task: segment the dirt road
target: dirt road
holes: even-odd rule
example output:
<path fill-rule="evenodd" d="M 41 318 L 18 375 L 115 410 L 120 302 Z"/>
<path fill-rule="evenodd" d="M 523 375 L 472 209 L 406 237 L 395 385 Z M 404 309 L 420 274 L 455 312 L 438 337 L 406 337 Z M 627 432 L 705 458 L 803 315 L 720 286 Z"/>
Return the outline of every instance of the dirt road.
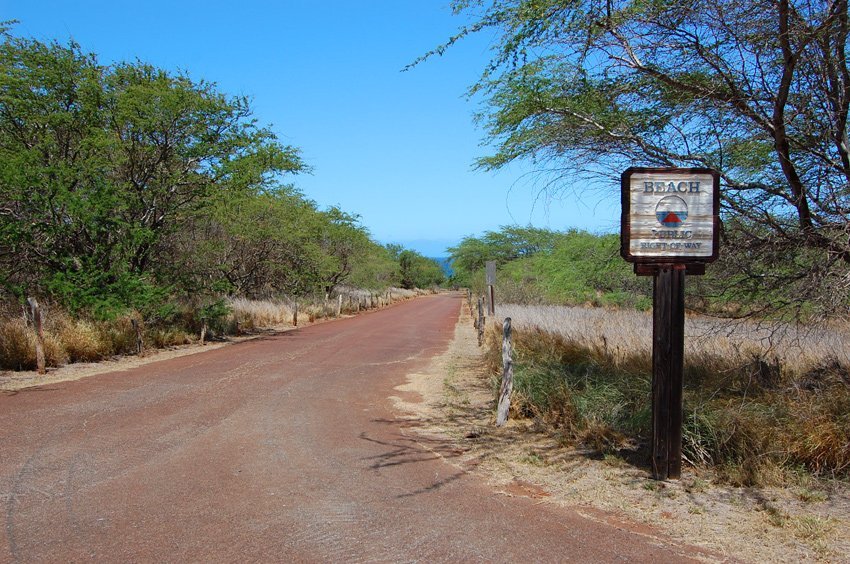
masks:
<path fill-rule="evenodd" d="M 389 397 L 399 393 L 392 389 L 448 346 L 459 311 L 460 296 L 444 295 L 413 300 L 387 309 L 132 369 L 0 396 L 0 500 L 4 516 L 0 536 L 0 561 L 348 561 L 682 561 L 689 549 L 588 520 L 569 510 L 539 504 L 533 499 L 500 495 L 453 463 L 450 448 L 406 433 Z"/>

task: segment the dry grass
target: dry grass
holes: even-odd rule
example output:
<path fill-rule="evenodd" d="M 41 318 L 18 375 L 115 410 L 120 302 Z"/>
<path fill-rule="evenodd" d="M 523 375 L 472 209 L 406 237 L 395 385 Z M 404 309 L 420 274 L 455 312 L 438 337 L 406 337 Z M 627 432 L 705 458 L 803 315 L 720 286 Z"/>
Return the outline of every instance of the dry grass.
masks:
<path fill-rule="evenodd" d="M 135 351 L 135 333 L 128 315 L 111 321 L 95 321 L 83 319 L 73 319 L 63 312 L 52 311 L 45 315 L 44 336 L 45 357 L 47 366 L 54 367 L 70 362 L 93 362 L 100 361 L 115 355 L 130 354 Z M 21 318 L 13 318 L 0 321 L 0 368 L 12 370 L 30 370 L 35 368 L 35 331 Z"/>
<path fill-rule="evenodd" d="M 110 356 L 112 349 L 111 343 L 105 338 L 102 323 L 100 327 L 93 322 L 85 320 L 78 320 L 74 321 L 68 318 L 64 318 L 57 325 L 57 336 L 67 353 L 70 362 L 93 362 L 101 360 Z"/>
<path fill-rule="evenodd" d="M 721 482 L 743 485 L 784 484 L 802 468 L 816 476 L 850 477 L 850 362 L 847 327 L 800 327 L 771 323 L 732 322 L 695 316 L 686 319 L 684 456 L 692 465 L 713 469 Z M 614 452 L 624 447 L 644 444 L 650 428 L 649 385 L 651 378 L 652 316 L 639 312 L 573 307 L 503 306 L 498 316 L 511 317 L 515 331 L 517 377 L 515 415 L 533 418 L 567 439 L 602 452 Z M 491 337 L 491 368 L 499 364 L 495 331 Z"/>
<path fill-rule="evenodd" d="M 137 312 L 131 312 L 124 316 L 108 321 L 72 318 L 61 310 L 49 311 L 45 308 L 44 344 L 47 366 L 54 367 L 68 363 L 101 361 L 117 355 L 131 355 L 136 353 L 136 333 L 132 323 L 133 318 L 141 324 L 145 348 L 166 348 L 188 344 L 199 339 L 198 312 L 187 307 L 173 324 L 146 326 Z M 384 306 L 430 292 L 392 288 L 380 293 L 340 286 L 329 299 L 298 300 L 298 324 L 336 316 L 339 303 L 338 296 L 343 296 L 341 314 L 352 314 L 365 310 Z M 293 325 L 294 302 L 290 300 L 251 300 L 243 298 L 226 299 L 227 314 L 220 327 L 215 327 L 216 337 L 231 334 Z M 35 334 L 15 308 L 6 307 L 6 319 L 0 318 L 0 369 L 20 371 L 34 369 L 36 365 Z M 209 338 L 213 328 L 207 334 Z"/>
<path fill-rule="evenodd" d="M 34 370 L 36 366 L 36 337 L 32 328 L 27 326 L 22 319 L 12 319 L 0 322 L 0 368 L 15 370 Z M 45 359 L 47 366 L 57 366 L 67 362 L 67 355 L 61 344 L 54 335 L 46 331 L 44 337 L 44 347 Z"/>
<path fill-rule="evenodd" d="M 735 362 L 747 363 L 757 358 L 778 362 L 786 369 L 799 372 L 833 361 L 850 367 L 850 327 L 844 326 L 823 327 L 797 326 L 782 323 L 729 320 L 699 316 L 687 316 L 685 323 L 685 354 L 687 358 L 723 358 Z M 562 336 L 584 348 L 599 350 L 610 357 L 614 363 L 629 363 L 638 355 L 651 355 L 652 323 L 651 313 L 629 310 L 610 310 L 599 308 L 556 306 L 531 306 L 506 304 L 499 307 L 499 318 L 511 317 L 515 329 L 536 329 Z"/>
<path fill-rule="evenodd" d="M 251 330 L 257 328 L 266 328 L 292 322 L 293 316 L 293 310 L 290 305 L 281 301 L 263 300 L 251 300 L 244 298 L 230 298 L 227 302 L 231 311 L 231 319 L 233 323 L 238 322 L 243 330 Z"/>

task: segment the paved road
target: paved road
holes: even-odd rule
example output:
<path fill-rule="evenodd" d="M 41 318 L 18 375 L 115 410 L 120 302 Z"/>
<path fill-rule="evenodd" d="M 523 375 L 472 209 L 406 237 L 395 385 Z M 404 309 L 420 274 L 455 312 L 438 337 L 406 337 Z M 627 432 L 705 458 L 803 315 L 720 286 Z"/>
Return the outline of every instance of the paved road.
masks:
<path fill-rule="evenodd" d="M 460 307 L 459 295 L 427 297 L 368 314 L 110 374 L 0 396 L 0 498 L 3 519 L 0 537 L 0 561 L 20 562 L 51 561 L 347 561 L 680 561 L 688 550 L 584 519 L 574 512 L 498 494 L 434 453 L 442 448 L 405 435 L 388 399 L 407 374 L 421 368 L 447 347 Z"/>

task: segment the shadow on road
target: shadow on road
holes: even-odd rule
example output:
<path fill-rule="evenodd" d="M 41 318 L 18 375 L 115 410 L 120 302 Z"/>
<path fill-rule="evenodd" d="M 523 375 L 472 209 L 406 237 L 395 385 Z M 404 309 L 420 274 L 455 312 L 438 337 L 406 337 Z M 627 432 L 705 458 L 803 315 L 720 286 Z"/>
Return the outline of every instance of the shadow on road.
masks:
<path fill-rule="evenodd" d="M 385 452 L 363 459 L 370 462 L 370 468 L 375 471 L 410 464 L 433 462 L 441 459 L 450 461 L 461 456 L 465 451 L 454 447 L 445 441 L 421 437 L 413 438 L 400 435 L 391 440 L 383 440 L 370 437 L 365 432 L 360 434 L 361 439 L 385 448 Z M 403 494 L 399 494 L 396 498 L 404 498 L 433 492 L 438 490 L 446 485 L 459 479 L 468 472 L 461 469 L 451 474 L 438 479 L 428 486 Z M 380 419 L 373 422 L 391 425 L 398 425 L 404 421 Z"/>

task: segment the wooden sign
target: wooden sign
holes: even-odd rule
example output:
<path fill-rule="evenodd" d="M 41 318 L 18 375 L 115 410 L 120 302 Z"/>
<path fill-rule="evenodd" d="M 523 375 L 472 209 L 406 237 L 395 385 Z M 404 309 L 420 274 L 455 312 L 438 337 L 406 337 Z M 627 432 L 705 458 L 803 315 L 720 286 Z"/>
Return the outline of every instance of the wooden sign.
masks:
<path fill-rule="evenodd" d="M 486 261 L 485 265 L 486 269 L 486 284 L 491 285 L 495 285 L 496 281 L 496 261 Z"/>
<path fill-rule="evenodd" d="M 652 388 L 652 430 L 651 445 L 653 476 L 660 480 L 681 478 L 682 449 L 685 295 L 685 274 L 704 274 L 706 263 L 717 260 L 719 236 L 719 173 L 710 169 L 651 168 L 629 168 L 621 176 L 622 215 L 621 220 L 621 253 L 624 259 L 634 264 L 636 275 L 653 275 L 653 321 L 652 344 L 653 365 Z"/>
<path fill-rule="evenodd" d="M 717 259 L 719 235 L 719 175 L 715 170 L 699 168 L 641 168 L 633 167 L 626 170 L 621 177 L 622 214 L 621 219 L 621 255 L 629 262 L 647 264 L 687 264 L 712 262 Z"/>

